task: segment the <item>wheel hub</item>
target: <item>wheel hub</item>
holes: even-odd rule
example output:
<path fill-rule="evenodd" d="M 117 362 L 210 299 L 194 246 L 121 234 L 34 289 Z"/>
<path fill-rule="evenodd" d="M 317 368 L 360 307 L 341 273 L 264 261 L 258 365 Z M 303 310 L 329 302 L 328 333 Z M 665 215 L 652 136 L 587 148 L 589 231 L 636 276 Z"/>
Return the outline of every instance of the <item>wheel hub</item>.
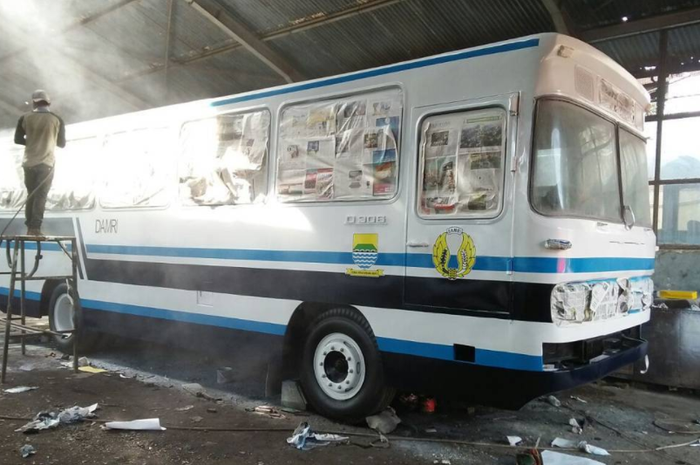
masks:
<path fill-rule="evenodd" d="M 73 300 L 69 294 L 62 294 L 56 301 L 54 311 L 54 326 L 55 330 L 60 332 L 65 331 L 72 331 L 74 327 L 73 317 L 74 313 L 74 304 Z M 69 336 L 63 335 L 64 338 Z"/>
<path fill-rule="evenodd" d="M 365 379 L 365 363 L 363 354 L 358 344 L 350 337 L 341 333 L 333 333 L 323 338 L 317 346 L 314 358 L 314 371 L 317 382 L 326 395 L 336 400 L 348 400 L 354 397 L 360 391 Z"/>

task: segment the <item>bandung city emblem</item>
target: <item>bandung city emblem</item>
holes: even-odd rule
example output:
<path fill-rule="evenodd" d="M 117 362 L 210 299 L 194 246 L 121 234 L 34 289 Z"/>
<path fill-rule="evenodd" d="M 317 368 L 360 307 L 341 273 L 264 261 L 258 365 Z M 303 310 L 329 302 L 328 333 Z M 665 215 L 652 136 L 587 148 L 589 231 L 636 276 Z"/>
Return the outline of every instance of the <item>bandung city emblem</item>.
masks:
<path fill-rule="evenodd" d="M 451 227 L 437 238 L 433 248 L 433 263 L 437 271 L 443 276 L 451 280 L 463 277 L 470 273 L 474 265 L 476 256 L 476 251 L 474 243 L 471 237 L 460 228 L 456 227 Z"/>
<path fill-rule="evenodd" d="M 378 247 L 378 234 L 358 234 L 353 235 L 352 259 L 354 263 L 359 269 L 347 268 L 346 274 L 354 276 L 378 277 L 383 275 L 383 270 L 373 270 L 371 269 L 377 262 L 379 252 Z"/>

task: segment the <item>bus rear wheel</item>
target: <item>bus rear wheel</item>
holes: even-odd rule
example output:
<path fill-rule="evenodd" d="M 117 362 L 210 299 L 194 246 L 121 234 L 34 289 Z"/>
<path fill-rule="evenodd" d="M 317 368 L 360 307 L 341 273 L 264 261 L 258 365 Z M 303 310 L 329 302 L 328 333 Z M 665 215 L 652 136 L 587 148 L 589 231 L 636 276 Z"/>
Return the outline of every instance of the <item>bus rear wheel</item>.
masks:
<path fill-rule="evenodd" d="M 54 288 L 50 298 L 48 312 L 50 329 L 57 332 L 72 331 L 75 326 L 75 304 L 66 284 L 62 283 Z M 56 348 L 63 353 L 72 354 L 75 337 L 71 334 L 64 334 L 53 336 L 53 342 Z M 97 346 L 99 338 L 97 333 L 84 331 L 80 338 L 79 351 L 87 351 L 93 349 Z"/>
<path fill-rule="evenodd" d="M 302 362 L 301 381 L 304 392 L 311 405 L 322 415 L 350 423 L 360 422 L 367 416 L 382 410 L 392 401 L 394 390 L 384 386 L 384 376 L 381 358 L 372 330 L 367 321 L 358 313 L 349 309 L 340 308 L 328 311 L 319 316 L 312 325 L 305 342 Z"/>

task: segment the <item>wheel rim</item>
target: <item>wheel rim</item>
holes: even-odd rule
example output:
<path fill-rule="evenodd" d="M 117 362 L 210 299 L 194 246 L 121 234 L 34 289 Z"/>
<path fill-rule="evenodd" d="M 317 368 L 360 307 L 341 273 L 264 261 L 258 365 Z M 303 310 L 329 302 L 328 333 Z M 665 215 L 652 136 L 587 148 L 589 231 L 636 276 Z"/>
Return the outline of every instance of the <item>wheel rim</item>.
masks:
<path fill-rule="evenodd" d="M 362 351 L 357 343 L 350 337 L 341 333 L 333 333 L 323 338 L 316 347 L 314 358 L 314 370 L 316 381 L 326 395 L 335 400 L 349 400 L 358 394 L 364 384 L 365 376 L 365 361 Z"/>
<path fill-rule="evenodd" d="M 59 332 L 64 331 L 72 331 L 74 328 L 73 318 L 74 314 L 74 310 L 73 299 L 67 294 L 63 294 L 55 301 L 54 312 L 54 329 Z M 69 335 L 62 335 L 63 339 L 69 337 Z"/>

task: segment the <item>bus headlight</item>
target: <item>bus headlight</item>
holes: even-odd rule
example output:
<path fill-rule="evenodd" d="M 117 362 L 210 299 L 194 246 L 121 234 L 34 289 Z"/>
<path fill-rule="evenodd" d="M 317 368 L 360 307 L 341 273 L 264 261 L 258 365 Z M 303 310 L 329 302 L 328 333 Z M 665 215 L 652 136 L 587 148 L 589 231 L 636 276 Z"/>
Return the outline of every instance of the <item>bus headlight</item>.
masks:
<path fill-rule="evenodd" d="M 648 277 L 640 278 L 621 278 L 615 281 L 602 281 L 575 283 L 564 283 L 554 286 L 551 297 L 551 305 L 552 321 L 557 324 L 568 323 L 579 323 L 590 321 L 604 320 L 631 313 L 648 310 L 653 302 L 653 281 Z"/>

